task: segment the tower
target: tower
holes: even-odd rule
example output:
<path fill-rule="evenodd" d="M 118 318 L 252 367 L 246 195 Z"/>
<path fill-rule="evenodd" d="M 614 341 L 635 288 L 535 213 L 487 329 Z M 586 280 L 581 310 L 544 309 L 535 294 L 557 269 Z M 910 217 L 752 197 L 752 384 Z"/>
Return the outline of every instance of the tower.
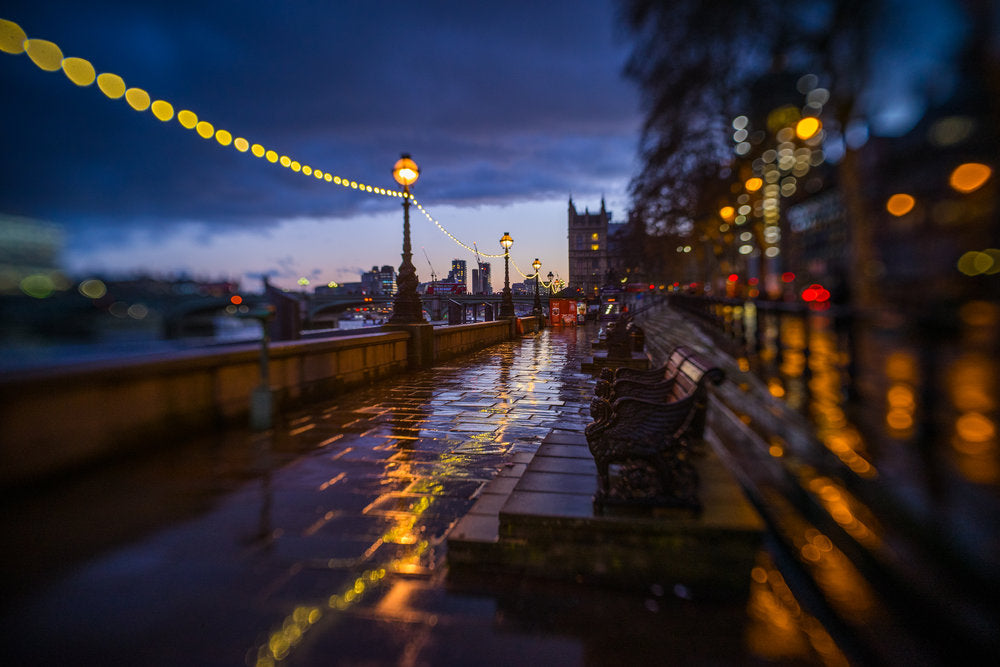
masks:
<path fill-rule="evenodd" d="M 568 236 L 569 288 L 579 288 L 585 296 L 596 297 L 608 271 L 608 253 L 607 249 L 609 226 L 612 215 L 606 209 L 605 201 L 602 196 L 600 211 L 592 214 L 586 207 L 583 214 L 579 214 L 571 197 L 568 203 Z"/>

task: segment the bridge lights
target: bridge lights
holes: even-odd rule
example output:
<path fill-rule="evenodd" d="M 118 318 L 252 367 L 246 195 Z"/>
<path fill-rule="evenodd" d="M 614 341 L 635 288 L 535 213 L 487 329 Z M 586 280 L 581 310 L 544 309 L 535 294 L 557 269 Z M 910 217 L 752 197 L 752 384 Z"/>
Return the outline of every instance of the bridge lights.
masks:
<path fill-rule="evenodd" d="M 404 213 L 402 259 L 397 278 L 398 290 L 394 300 L 393 312 L 388 324 L 411 324 L 424 322 L 422 305 L 417 291 L 418 281 L 415 267 L 412 262 L 412 251 L 410 237 L 409 208 L 411 196 L 408 188 L 419 178 L 419 168 L 408 153 L 403 153 L 393 168 L 393 177 L 403 188 L 403 200 L 402 204 Z"/>
<path fill-rule="evenodd" d="M 509 250 L 513 243 L 513 239 L 506 231 L 499 241 L 504 250 L 505 270 L 504 286 L 500 310 L 499 318 L 511 318 L 515 317 L 514 306 L 509 281 Z"/>

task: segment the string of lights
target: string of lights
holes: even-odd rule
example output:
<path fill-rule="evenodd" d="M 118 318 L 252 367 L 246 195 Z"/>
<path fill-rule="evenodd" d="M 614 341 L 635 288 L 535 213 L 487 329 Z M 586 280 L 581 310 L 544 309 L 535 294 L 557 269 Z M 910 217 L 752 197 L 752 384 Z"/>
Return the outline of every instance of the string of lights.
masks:
<path fill-rule="evenodd" d="M 152 98 L 146 90 L 136 87 L 128 87 L 121 76 L 107 72 L 98 74 L 89 60 L 77 57 L 64 57 L 61 48 L 51 41 L 28 37 L 19 24 L 0 18 L 0 50 L 13 55 L 25 53 L 34 64 L 44 71 L 54 72 L 62 70 L 70 81 L 80 87 L 88 87 L 96 83 L 99 90 L 111 100 L 123 99 L 137 112 L 150 111 L 154 117 L 165 123 L 175 119 L 184 129 L 193 130 L 205 140 L 214 139 L 222 147 L 234 147 L 238 152 L 246 153 L 318 180 L 374 195 L 396 198 L 402 198 L 404 194 L 398 191 L 370 185 L 304 164 L 290 157 L 240 136 L 234 137 L 230 131 L 215 126 L 189 109 L 176 110 L 169 101 Z"/>
<path fill-rule="evenodd" d="M 440 222 L 436 219 L 411 195 L 410 197 L 412 202 L 428 220 L 437 226 L 439 230 L 460 246 L 472 253 L 477 254 L 481 257 L 500 258 L 504 257 L 504 253 L 498 254 L 491 254 L 476 250 L 460 240 L 443 227 Z"/>
<path fill-rule="evenodd" d="M 410 194 L 396 190 L 370 185 L 308 165 L 241 136 L 234 136 L 230 131 L 217 127 L 188 109 L 175 110 L 174 105 L 164 99 L 153 99 L 145 89 L 127 86 L 121 75 L 107 72 L 98 73 L 92 64 L 84 58 L 64 56 L 61 48 L 49 40 L 29 38 L 21 26 L 12 21 L 0 18 L 0 51 L 13 55 L 25 53 L 34 64 L 44 71 L 54 72 L 61 70 L 71 82 L 80 87 L 88 87 L 96 83 L 99 90 L 111 100 L 124 99 L 128 105 L 138 112 L 150 111 L 155 118 L 165 123 L 175 119 L 184 129 L 193 130 L 202 138 L 208 140 L 214 139 L 221 147 L 232 147 L 240 153 L 247 153 L 308 177 L 368 194 L 394 198 L 409 198 L 431 223 L 459 246 L 482 257 L 501 258 L 505 255 L 479 252 L 453 235 Z M 517 269 L 525 278 L 534 277 Z"/>
<path fill-rule="evenodd" d="M 549 289 L 556 281 L 556 279 L 548 283 L 543 280 L 541 280 L 539 272 L 528 274 L 521 270 L 512 258 L 510 262 L 521 276 L 526 279 L 540 279 L 540 286 Z M 504 255 L 498 255 L 501 257 Z"/>

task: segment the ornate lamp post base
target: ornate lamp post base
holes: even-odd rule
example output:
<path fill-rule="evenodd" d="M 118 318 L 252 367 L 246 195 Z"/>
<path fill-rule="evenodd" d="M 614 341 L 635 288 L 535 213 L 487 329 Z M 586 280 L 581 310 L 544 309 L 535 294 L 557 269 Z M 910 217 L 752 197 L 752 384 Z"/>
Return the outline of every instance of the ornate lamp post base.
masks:
<path fill-rule="evenodd" d="M 513 318 L 516 316 L 511 292 L 509 288 L 504 288 L 499 314 L 499 318 Z"/>
<path fill-rule="evenodd" d="M 537 317 L 542 315 L 542 309 L 539 292 L 540 274 L 541 263 L 537 257 L 532 264 L 535 271 L 535 290 L 532 314 Z"/>

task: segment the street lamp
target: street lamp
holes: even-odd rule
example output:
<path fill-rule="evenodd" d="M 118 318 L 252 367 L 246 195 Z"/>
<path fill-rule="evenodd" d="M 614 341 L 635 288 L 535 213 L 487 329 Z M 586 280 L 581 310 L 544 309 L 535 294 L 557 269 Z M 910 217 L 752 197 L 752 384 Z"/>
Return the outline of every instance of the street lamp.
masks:
<path fill-rule="evenodd" d="M 555 286 L 553 282 L 554 276 L 553 272 L 550 271 L 547 275 L 549 283 L 549 287 L 550 293 L 554 293 L 556 291 L 554 288 Z"/>
<path fill-rule="evenodd" d="M 514 307 L 509 282 L 509 250 L 513 243 L 513 239 L 506 231 L 500 240 L 500 244 L 504 248 L 505 272 L 504 286 L 499 317 L 502 318 L 511 318 L 515 317 Z"/>
<path fill-rule="evenodd" d="M 417 292 L 418 280 L 415 267 L 412 262 L 409 215 L 410 198 L 409 187 L 419 178 L 419 169 L 408 153 L 403 153 L 393 167 L 393 176 L 398 183 L 403 186 L 403 200 L 404 222 L 403 229 L 402 262 L 399 268 L 397 279 L 398 290 L 393 303 L 393 313 L 388 322 L 390 324 L 408 324 L 424 322 L 420 298 Z"/>
<path fill-rule="evenodd" d="M 539 291 L 540 273 L 541 263 L 537 257 L 532 264 L 535 271 L 535 295 L 533 309 L 533 315 L 540 316 L 542 312 Z"/>

